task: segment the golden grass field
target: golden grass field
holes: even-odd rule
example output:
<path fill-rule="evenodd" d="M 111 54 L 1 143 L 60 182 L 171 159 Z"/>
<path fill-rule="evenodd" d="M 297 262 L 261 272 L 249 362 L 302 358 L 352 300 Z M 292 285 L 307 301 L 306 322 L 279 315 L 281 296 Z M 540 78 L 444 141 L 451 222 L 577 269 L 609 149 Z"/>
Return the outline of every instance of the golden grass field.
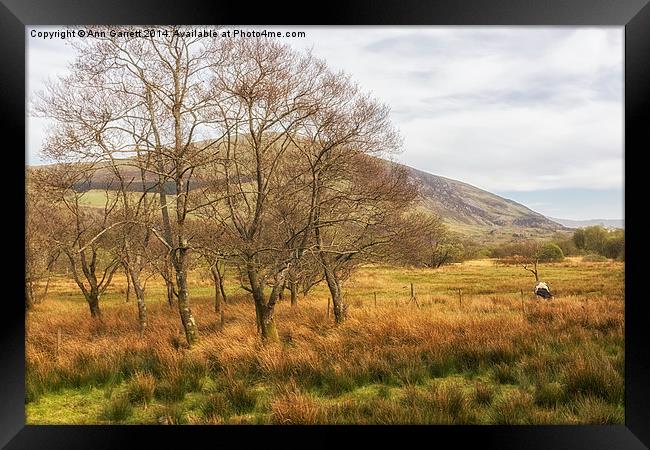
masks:
<path fill-rule="evenodd" d="M 195 269 L 190 278 L 192 308 L 201 333 L 198 345 L 186 350 L 177 310 L 166 305 L 163 282 L 153 277 L 147 284 L 149 324 L 145 337 L 139 338 L 135 300 L 125 303 L 125 278 L 118 276 L 102 300 L 103 322 L 91 320 L 86 303 L 71 279 L 59 278 L 52 281 L 48 297 L 28 312 L 26 344 L 27 424 L 169 423 L 174 424 L 316 424 L 320 423 L 561 424 L 624 423 L 624 264 L 619 262 L 589 263 L 570 257 L 564 262 L 540 266 L 540 278 L 549 283 L 556 296 L 549 302 L 533 298 L 534 277 L 519 266 L 496 266 L 492 260 L 470 261 L 433 270 L 370 266 L 359 269 L 345 286 L 350 318 L 338 327 L 327 314 L 327 290 L 319 285 L 293 309 L 287 297 L 276 307 L 276 322 L 281 342 L 263 344 L 257 335 L 252 300 L 237 286 L 230 268 L 224 328 L 213 308 L 211 284 L 203 271 Z M 410 283 L 414 283 L 419 306 L 410 301 Z"/>

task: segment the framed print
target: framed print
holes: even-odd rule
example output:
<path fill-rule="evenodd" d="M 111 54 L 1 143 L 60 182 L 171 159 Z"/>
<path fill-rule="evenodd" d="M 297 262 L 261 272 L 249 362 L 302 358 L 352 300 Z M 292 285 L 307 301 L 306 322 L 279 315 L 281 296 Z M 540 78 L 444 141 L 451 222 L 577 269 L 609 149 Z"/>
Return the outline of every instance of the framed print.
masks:
<path fill-rule="evenodd" d="M 281 443 L 298 431 L 297 441 L 336 445 L 357 433 L 378 441 L 412 438 L 500 448 L 648 448 L 648 328 L 644 326 L 642 218 L 644 190 L 641 159 L 647 119 L 650 8 L 644 0 L 547 2 L 488 1 L 327 4 L 315 17 L 289 5 L 242 6 L 164 2 L 70 4 L 2 1 L 0 17 L 4 124 L 17 143 L 6 146 L 8 185 L 25 187 L 21 194 L 4 196 L 26 244 L 6 235 L 23 259 L 7 255 L 7 294 L 2 359 L 2 444 L 8 448 L 120 448 L 140 440 L 167 447 L 202 440 Z"/>

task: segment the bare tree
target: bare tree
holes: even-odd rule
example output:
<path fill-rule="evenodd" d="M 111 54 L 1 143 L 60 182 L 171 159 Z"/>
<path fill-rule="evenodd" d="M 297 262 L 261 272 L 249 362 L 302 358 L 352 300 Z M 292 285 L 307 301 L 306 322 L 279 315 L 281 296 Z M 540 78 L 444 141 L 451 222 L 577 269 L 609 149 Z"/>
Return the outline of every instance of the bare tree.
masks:
<path fill-rule="evenodd" d="M 307 209 L 294 208 L 293 199 L 300 199 L 300 204 L 304 206 L 302 191 L 307 190 L 304 179 L 308 173 L 294 143 L 302 122 L 318 110 L 318 94 L 323 85 L 322 77 L 326 74 L 325 65 L 308 54 L 298 54 L 285 45 L 267 39 L 248 39 L 233 42 L 222 49 L 223 61 L 217 72 L 214 89 L 222 94 L 220 115 L 227 132 L 219 145 L 222 149 L 221 160 L 215 162 L 210 169 L 209 189 L 203 191 L 203 204 L 219 203 L 219 207 L 211 208 L 203 207 L 204 212 L 223 227 L 233 255 L 233 261 L 238 268 L 241 287 L 251 293 L 254 300 L 258 327 L 263 339 L 277 339 L 274 317 L 274 309 L 289 269 L 297 253 L 302 253 L 308 240 L 312 213 L 307 202 Z M 293 214 L 300 209 L 301 214 Z"/>
<path fill-rule="evenodd" d="M 99 302 L 101 296 L 110 285 L 113 275 L 120 265 L 121 259 L 114 245 L 115 240 L 112 234 L 117 224 L 115 214 L 117 198 L 109 189 L 104 191 L 104 201 L 102 206 L 93 207 L 84 204 L 86 193 L 82 189 L 92 176 L 93 168 L 87 165 L 77 164 L 60 164 L 35 171 L 32 177 L 40 190 L 46 194 L 50 206 L 46 209 L 38 209 L 32 213 L 44 215 L 49 223 L 49 239 L 67 258 L 74 281 L 82 292 L 89 306 L 92 318 L 101 318 Z"/>
<path fill-rule="evenodd" d="M 352 160 L 348 172 L 349 180 L 321 197 L 318 220 L 314 229 L 318 253 L 333 303 L 334 318 L 337 323 L 343 322 L 347 315 L 347 309 L 342 290 L 342 284 L 359 263 L 383 259 L 385 249 L 399 236 L 400 226 L 399 219 L 411 202 L 415 197 L 415 186 L 409 182 L 406 172 L 396 166 L 388 166 L 385 162 L 363 155 Z"/>
<path fill-rule="evenodd" d="M 397 167 L 378 160 L 373 156 L 387 156 L 399 150 L 401 139 L 389 120 L 387 107 L 361 92 L 344 74 L 329 74 L 324 81 L 320 94 L 318 111 L 301 123 L 300 138 L 294 141 L 309 166 L 310 205 L 314 255 L 319 262 L 333 300 L 336 322 L 343 322 L 346 310 L 341 289 L 341 282 L 363 255 L 369 255 L 388 240 L 391 233 L 386 226 L 398 213 L 394 210 L 401 204 L 405 207 L 415 194 L 405 175 Z"/>

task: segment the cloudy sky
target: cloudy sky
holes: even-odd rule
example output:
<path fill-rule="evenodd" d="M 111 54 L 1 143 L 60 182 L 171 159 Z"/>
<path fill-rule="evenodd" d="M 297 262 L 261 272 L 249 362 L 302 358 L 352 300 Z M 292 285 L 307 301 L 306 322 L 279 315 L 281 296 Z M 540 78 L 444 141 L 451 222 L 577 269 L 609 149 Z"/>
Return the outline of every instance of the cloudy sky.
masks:
<path fill-rule="evenodd" d="M 287 43 L 298 48 L 311 49 L 316 56 L 326 59 L 331 68 L 348 72 L 366 90 L 391 107 L 391 116 L 404 138 L 404 152 L 397 157 L 402 163 L 439 175 L 460 180 L 517 201 L 548 216 L 572 219 L 623 219 L 623 27 L 617 27 L 281 27 L 266 27 L 267 31 L 305 31 L 305 38 L 283 38 Z M 27 29 L 27 93 L 42 89 L 44 81 L 64 73 L 74 54 L 65 39 L 45 40 L 31 37 Z M 27 163 L 32 164 L 44 163 L 38 153 L 48 125 L 45 119 L 28 118 Z M 58 27 L 37 27 L 41 30 L 63 29 Z"/>

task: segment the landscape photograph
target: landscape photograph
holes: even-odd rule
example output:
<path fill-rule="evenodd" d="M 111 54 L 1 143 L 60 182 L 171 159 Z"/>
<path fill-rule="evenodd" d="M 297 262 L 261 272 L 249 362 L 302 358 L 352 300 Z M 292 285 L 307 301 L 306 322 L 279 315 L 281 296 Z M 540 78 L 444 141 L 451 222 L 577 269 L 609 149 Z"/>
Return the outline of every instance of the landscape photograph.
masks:
<path fill-rule="evenodd" d="M 623 64 L 623 27 L 381 26 L 58 26 L 26 27 L 25 278 L 25 422 L 34 425 L 401 425 L 564 425 L 625 423 L 625 274 Z"/>

